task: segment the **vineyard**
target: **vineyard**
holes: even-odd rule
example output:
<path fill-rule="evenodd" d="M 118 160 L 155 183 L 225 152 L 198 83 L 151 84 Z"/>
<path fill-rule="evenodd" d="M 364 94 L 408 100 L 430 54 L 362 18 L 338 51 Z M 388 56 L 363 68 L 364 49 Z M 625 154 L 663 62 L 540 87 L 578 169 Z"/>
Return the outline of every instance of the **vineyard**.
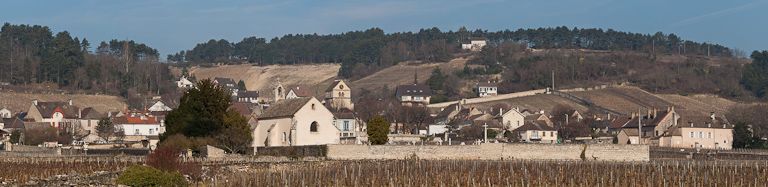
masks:
<path fill-rule="evenodd" d="M 753 162 L 705 162 L 683 161 L 633 162 L 572 162 L 490 161 L 449 160 L 441 161 L 403 160 L 396 161 L 387 161 L 321 162 L 277 164 L 239 172 L 228 172 L 227 180 L 214 184 L 226 186 L 763 186 L 768 183 L 768 161 Z"/>
<path fill-rule="evenodd" d="M 255 162 L 245 163 L 213 162 L 217 164 L 202 167 L 209 173 L 216 173 L 210 178 L 191 182 L 196 185 L 211 186 L 629 186 L 763 186 L 768 183 L 768 161 L 702 161 L 678 160 L 639 162 L 561 161 L 523 161 L 427 160 L 410 159 L 406 160 L 322 161 Z M 142 163 L 141 159 L 113 159 L 105 158 L 67 158 L 39 159 L 32 158 L 0 159 L 0 183 L 5 184 L 20 184 L 47 185 L 114 185 L 114 178 L 126 167 Z"/>

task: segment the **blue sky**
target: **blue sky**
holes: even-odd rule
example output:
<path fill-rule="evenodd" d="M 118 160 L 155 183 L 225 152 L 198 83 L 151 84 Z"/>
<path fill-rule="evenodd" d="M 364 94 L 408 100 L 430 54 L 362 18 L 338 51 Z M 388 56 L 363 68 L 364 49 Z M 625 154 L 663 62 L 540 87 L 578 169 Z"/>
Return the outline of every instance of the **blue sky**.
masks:
<path fill-rule="evenodd" d="M 768 49 L 768 23 L 768 0 L 684 1 L 643 0 L 639 1 L 591 0 L 543 1 L 539 0 L 521 1 L 493 0 L 441 0 L 401 1 L 397 0 L 367 1 L 324 1 L 316 0 L 298 1 L 286 0 L 264 1 L 235 1 L 215 0 L 201 1 L 169 0 L 165 1 L 153 0 L 110 1 L 100 0 L 41 1 L 4 1 L 0 3 L 0 22 L 9 22 L 15 24 L 36 24 L 49 26 L 56 32 L 65 30 L 80 38 L 87 37 L 92 43 L 112 39 L 132 39 L 159 49 L 163 55 L 191 48 L 196 44 L 211 39 L 226 39 L 230 41 L 238 41 L 245 37 L 252 36 L 270 38 L 291 33 L 334 33 L 378 27 L 388 32 L 417 31 L 421 28 L 436 27 L 445 30 L 455 30 L 462 26 L 472 29 L 478 28 L 492 31 L 510 29 L 563 26 L 585 28 L 612 28 L 617 30 L 644 33 L 653 33 L 658 31 L 675 33 L 686 39 L 697 41 L 712 42 L 748 51 Z"/>

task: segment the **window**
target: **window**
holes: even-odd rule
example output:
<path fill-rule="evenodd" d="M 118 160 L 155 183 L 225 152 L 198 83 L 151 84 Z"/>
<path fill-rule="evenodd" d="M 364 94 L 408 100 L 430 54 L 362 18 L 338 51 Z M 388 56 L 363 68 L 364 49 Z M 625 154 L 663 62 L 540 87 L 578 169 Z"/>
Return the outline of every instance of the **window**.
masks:
<path fill-rule="evenodd" d="M 344 89 L 344 86 L 343 85 L 339 85 L 340 90 L 341 89 Z"/>
<path fill-rule="evenodd" d="M 311 104 L 311 109 L 314 110 L 315 110 L 315 104 L 313 104 L 315 103 Z"/>
<path fill-rule="evenodd" d="M 283 134 L 283 142 L 287 142 L 287 133 L 285 132 L 283 132 L 282 136 Z"/>
<path fill-rule="evenodd" d="M 689 132 L 690 139 L 691 138 L 695 137 L 694 136 L 694 132 Z"/>
<path fill-rule="evenodd" d="M 318 132 L 318 123 L 315 121 L 311 123 L 310 128 L 310 132 Z"/>
<path fill-rule="evenodd" d="M 550 137 L 554 137 L 553 134 L 553 132 L 550 132 Z"/>
<path fill-rule="evenodd" d="M 135 129 L 135 134 L 138 135 L 140 134 L 140 130 L 139 129 Z"/>
<path fill-rule="evenodd" d="M 698 132 L 698 138 L 703 138 L 703 132 Z"/>
<path fill-rule="evenodd" d="M 708 132 L 708 138 L 712 139 L 710 138 L 712 138 L 712 133 L 710 132 Z"/>
<path fill-rule="evenodd" d="M 154 133 L 154 129 L 149 129 L 149 134 L 153 134 Z"/>
<path fill-rule="evenodd" d="M 343 131 L 349 131 L 349 121 L 343 121 Z"/>

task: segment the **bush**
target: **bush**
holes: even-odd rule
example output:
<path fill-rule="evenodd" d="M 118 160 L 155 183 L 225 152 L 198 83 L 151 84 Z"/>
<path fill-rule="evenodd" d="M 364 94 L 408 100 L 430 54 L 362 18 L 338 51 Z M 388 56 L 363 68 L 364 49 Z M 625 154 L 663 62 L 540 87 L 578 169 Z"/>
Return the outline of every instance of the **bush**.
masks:
<path fill-rule="evenodd" d="M 369 137 L 369 142 L 374 145 L 382 145 L 387 143 L 388 141 L 388 137 L 390 125 L 390 123 L 385 119 L 381 116 L 376 116 L 369 120 L 368 125 L 367 133 Z"/>
<path fill-rule="evenodd" d="M 180 173 L 176 172 L 165 172 L 151 167 L 145 166 L 132 166 L 127 169 L 117 178 L 117 183 L 119 184 L 131 186 L 187 186 L 187 183 L 185 179 Z"/>
<path fill-rule="evenodd" d="M 179 154 L 180 156 L 181 150 L 179 149 L 175 149 L 168 147 L 160 147 L 149 155 L 147 157 L 146 164 L 157 169 L 168 172 L 174 171 L 178 171 L 178 169 L 181 164 L 178 160 Z"/>

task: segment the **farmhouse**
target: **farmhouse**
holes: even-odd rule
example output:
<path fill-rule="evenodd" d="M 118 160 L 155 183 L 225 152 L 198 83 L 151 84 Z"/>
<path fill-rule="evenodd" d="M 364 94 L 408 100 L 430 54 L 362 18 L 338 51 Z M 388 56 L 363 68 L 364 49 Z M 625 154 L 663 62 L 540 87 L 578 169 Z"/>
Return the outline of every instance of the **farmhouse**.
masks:
<path fill-rule="evenodd" d="M 275 103 L 264 111 L 258 119 L 258 125 L 254 128 L 253 135 L 253 147 L 287 146 L 310 145 L 338 144 L 340 132 L 333 123 L 334 117 L 330 110 L 324 107 L 322 103 L 313 97 L 306 98 L 288 99 Z"/>
<path fill-rule="evenodd" d="M 654 144 L 658 145 L 658 137 L 662 135 L 669 130 L 672 126 L 675 126 L 680 119 L 680 117 L 674 109 L 674 107 L 668 107 L 667 111 L 660 111 L 657 109 L 649 109 L 645 115 L 638 114 L 634 114 L 622 128 L 617 136 L 618 142 L 620 144 Z"/>
<path fill-rule="evenodd" d="M 514 130 L 524 125 L 525 120 L 525 116 L 524 114 L 520 112 L 518 108 L 515 108 L 508 110 L 505 112 L 503 108 L 499 108 L 499 112 L 500 116 L 496 117 L 501 121 L 503 128 L 504 128 L 508 130 Z"/>
<path fill-rule="evenodd" d="M 402 105 L 409 106 L 419 106 L 426 105 L 430 103 L 431 95 L 432 95 L 431 90 L 428 86 L 420 84 L 413 84 L 409 85 L 401 85 L 397 87 L 396 94 L 397 99 L 401 102 Z"/>
<path fill-rule="evenodd" d="M 723 149 L 732 149 L 733 132 L 732 130 L 733 126 L 728 123 L 728 121 L 721 117 L 717 117 L 713 112 L 710 117 L 702 119 L 698 118 L 685 124 L 679 124 L 671 128 L 660 137 L 658 141 L 658 146 L 663 147 L 688 148 Z"/>
<path fill-rule="evenodd" d="M 151 142 L 150 143 L 149 147 L 153 148 L 157 142 L 152 140 L 156 140 L 161 134 L 165 132 L 165 128 L 164 121 L 158 119 L 157 117 L 146 114 L 135 112 L 131 112 L 131 113 L 121 117 L 116 117 L 112 119 L 113 122 L 117 128 L 122 130 L 125 134 L 124 141 L 132 142 L 147 141 Z"/>

